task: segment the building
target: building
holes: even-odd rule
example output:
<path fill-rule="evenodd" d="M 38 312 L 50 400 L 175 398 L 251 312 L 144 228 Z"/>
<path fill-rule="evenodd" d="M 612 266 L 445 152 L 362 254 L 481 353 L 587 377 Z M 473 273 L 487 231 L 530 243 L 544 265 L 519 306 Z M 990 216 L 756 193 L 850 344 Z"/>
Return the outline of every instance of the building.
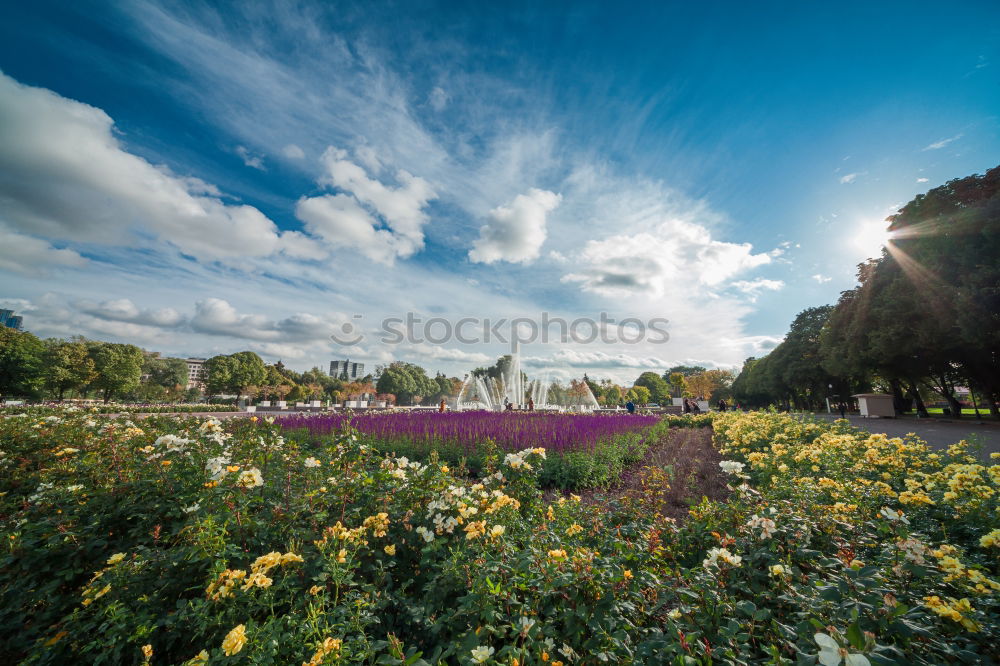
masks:
<path fill-rule="evenodd" d="M 188 375 L 187 388 L 195 387 L 200 389 L 204 389 L 204 370 L 203 366 L 206 359 L 202 358 L 187 358 L 186 361 L 188 369 Z"/>
<path fill-rule="evenodd" d="M 334 378 L 343 379 L 345 378 L 354 381 L 359 380 L 365 376 L 363 363 L 352 363 L 348 360 L 342 361 L 331 361 L 329 375 Z"/>
<path fill-rule="evenodd" d="M 9 328 L 17 330 L 23 330 L 23 317 L 15 315 L 13 310 L 5 309 L 0 309 L 0 325 Z"/>

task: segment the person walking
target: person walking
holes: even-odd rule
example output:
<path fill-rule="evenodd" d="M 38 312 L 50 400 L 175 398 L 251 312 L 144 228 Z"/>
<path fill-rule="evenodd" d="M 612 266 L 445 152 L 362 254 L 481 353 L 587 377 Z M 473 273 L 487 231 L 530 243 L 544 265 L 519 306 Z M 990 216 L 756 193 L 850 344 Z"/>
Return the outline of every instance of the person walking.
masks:
<path fill-rule="evenodd" d="M 845 402 L 841 401 L 838 405 L 838 409 L 840 413 L 840 418 L 845 420 L 846 416 L 846 412 L 847 406 Z"/>
<path fill-rule="evenodd" d="M 444 413 L 446 410 L 447 405 L 446 400 L 442 398 L 439 404 L 439 413 Z"/>
<path fill-rule="evenodd" d="M 631 400 L 628 400 L 625 404 L 626 409 L 629 414 L 634 414 L 635 412 L 636 407 L 635 403 Z"/>
<path fill-rule="evenodd" d="M 718 405 L 718 411 L 721 412 L 725 412 L 727 409 L 727 405 L 724 399 L 720 399 Z"/>

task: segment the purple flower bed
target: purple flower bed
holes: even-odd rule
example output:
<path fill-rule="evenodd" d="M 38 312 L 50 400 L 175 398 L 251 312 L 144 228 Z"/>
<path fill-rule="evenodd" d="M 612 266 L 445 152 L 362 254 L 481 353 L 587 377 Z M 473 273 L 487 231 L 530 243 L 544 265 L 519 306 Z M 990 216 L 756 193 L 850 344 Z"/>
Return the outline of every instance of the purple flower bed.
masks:
<path fill-rule="evenodd" d="M 597 445 L 608 442 L 620 436 L 641 431 L 658 423 L 659 417 L 621 414 L 558 414 L 473 411 L 444 413 L 420 411 L 361 414 L 348 417 L 343 414 L 288 416 L 275 420 L 287 429 L 308 429 L 312 435 L 323 435 L 338 431 L 348 422 L 360 432 L 387 443 L 404 442 L 431 447 L 456 448 L 472 452 L 489 438 L 505 451 L 517 451 L 525 448 L 544 447 L 547 451 L 558 454 L 581 451 L 593 451 Z"/>

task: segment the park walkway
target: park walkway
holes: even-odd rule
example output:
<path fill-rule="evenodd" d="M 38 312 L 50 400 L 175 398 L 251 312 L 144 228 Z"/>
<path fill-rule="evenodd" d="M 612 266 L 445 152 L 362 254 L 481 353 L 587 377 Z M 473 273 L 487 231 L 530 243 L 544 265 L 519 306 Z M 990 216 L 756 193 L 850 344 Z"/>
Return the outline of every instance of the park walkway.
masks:
<path fill-rule="evenodd" d="M 900 437 L 912 432 L 923 439 L 934 449 L 944 449 L 960 440 L 972 437 L 983 445 L 981 456 L 985 464 L 991 464 L 990 453 L 1000 452 L 1000 422 L 987 420 L 977 421 L 972 417 L 956 421 L 932 418 L 924 419 L 908 416 L 890 419 L 880 418 L 866 418 L 855 415 L 847 415 L 852 425 L 872 433 L 883 433 L 891 437 Z M 831 415 L 820 413 L 815 417 L 830 419 L 839 418 L 837 414 Z"/>

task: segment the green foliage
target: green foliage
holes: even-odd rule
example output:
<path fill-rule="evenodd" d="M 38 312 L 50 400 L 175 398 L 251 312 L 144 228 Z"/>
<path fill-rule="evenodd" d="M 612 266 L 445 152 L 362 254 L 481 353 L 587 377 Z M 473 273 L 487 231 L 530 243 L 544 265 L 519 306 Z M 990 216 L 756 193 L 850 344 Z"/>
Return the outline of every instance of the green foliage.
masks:
<path fill-rule="evenodd" d="M 90 356 L 94 364 L 95 377 L 90 386 L 100 392 L 106 404 L 113 397 L 133 390 L 138 387 L 141 378 L 144 359 L 143 351 L 135 345 L 111 343 L 91 343 Z"/>
<path fill-rule="evenodd" d="M 0 326 L 0 396 L 16 396 L 33 397 L 37 395 L 42 383 L 43 358 L 45 349 L 41 341 L 31 333 Z"/>
<path fill-rule="evenodd" d="M 350 432 L 316 445 L 282 433 L 262 419 L 211 420 L 153 417 L 136 424 L 65 411 L 49 416 L 0 419 L 0 660 L 7 664 L 141 663 L 148 644 L 153 662 L 183 663 L 200 654 L 213 662 L 381 664 L 571 664 L 833 663 L 833 652 L 855 664 L 990 663 L 1000 619 L 994 586 L 997 575 L 997 472 L 970 461 L 963 446 L 935 455 L 918 442 L 858 433 L 843 424 L 811 423 L 773 414 L 727 414 L 688 418 L 692 425 L 714 421 L 718 446 L 747 467 L 732 466 L 729 501 L 696 503 L 682 525 L 653 510 L 659 488 L 595 505 L 573 497 L 544 501 L 537 480 L 549 458 L 540 450 L 507 455 L 485 449 L 481 478 L 466 479 L 431 456 L 423 463 L 378 453 Z M 660 488 L 671 480 L 665 472 L 655 477 Z"/>
<path fill-rule="evenodd" d="M 669 403 L 671 398 L 671 389 L 669 384 L 655 372 L 648 371 L 641 374 L 635 381 L 634 386 L 647 388 L 650 395 L 648 399 L 641 404 L 651 401 L 660 404 Z"/>
<path fill-rule="evenodd" d="M 96 368 L 94 359 L 89 356 L 87 343 L 82 340 L 66 341 L 58 339 L 50 339 L 45 341 L 46 348 L 42 364 L 45 388 L 60 401 L 63 397 L 65 392 L 70 390 L 79 391 L 96 378 Z"/>
<path fill-rule="evenodd" d="M 208 393 L 213 395 L 233 393 L 241 397 L 248 387 L 262 385 L 271 378 L 269 366 L 265 365 L 259 356 L 253 352 L 245 351 L 229 355 L 218 355 L 206 360 L 203 366 L 205 374 L 205 382 Z"/>
<path fill-rule="evenodd" d="M 383 370 L 376 384 L 377 393 L 395 395 L 400 404 L 410 404 L 423 398 L 437 396 L 442 388 L 436 380 L 429 378 L 423 368 L 414 364 L 402 362 L 394 362 Z"/>
<path fill-rule="evenodd" d="M 638 405 L 645 405 L 651 402 L 651 392 L 646 386 L 632 386 L 626 394 L 626 398 Z"/>

